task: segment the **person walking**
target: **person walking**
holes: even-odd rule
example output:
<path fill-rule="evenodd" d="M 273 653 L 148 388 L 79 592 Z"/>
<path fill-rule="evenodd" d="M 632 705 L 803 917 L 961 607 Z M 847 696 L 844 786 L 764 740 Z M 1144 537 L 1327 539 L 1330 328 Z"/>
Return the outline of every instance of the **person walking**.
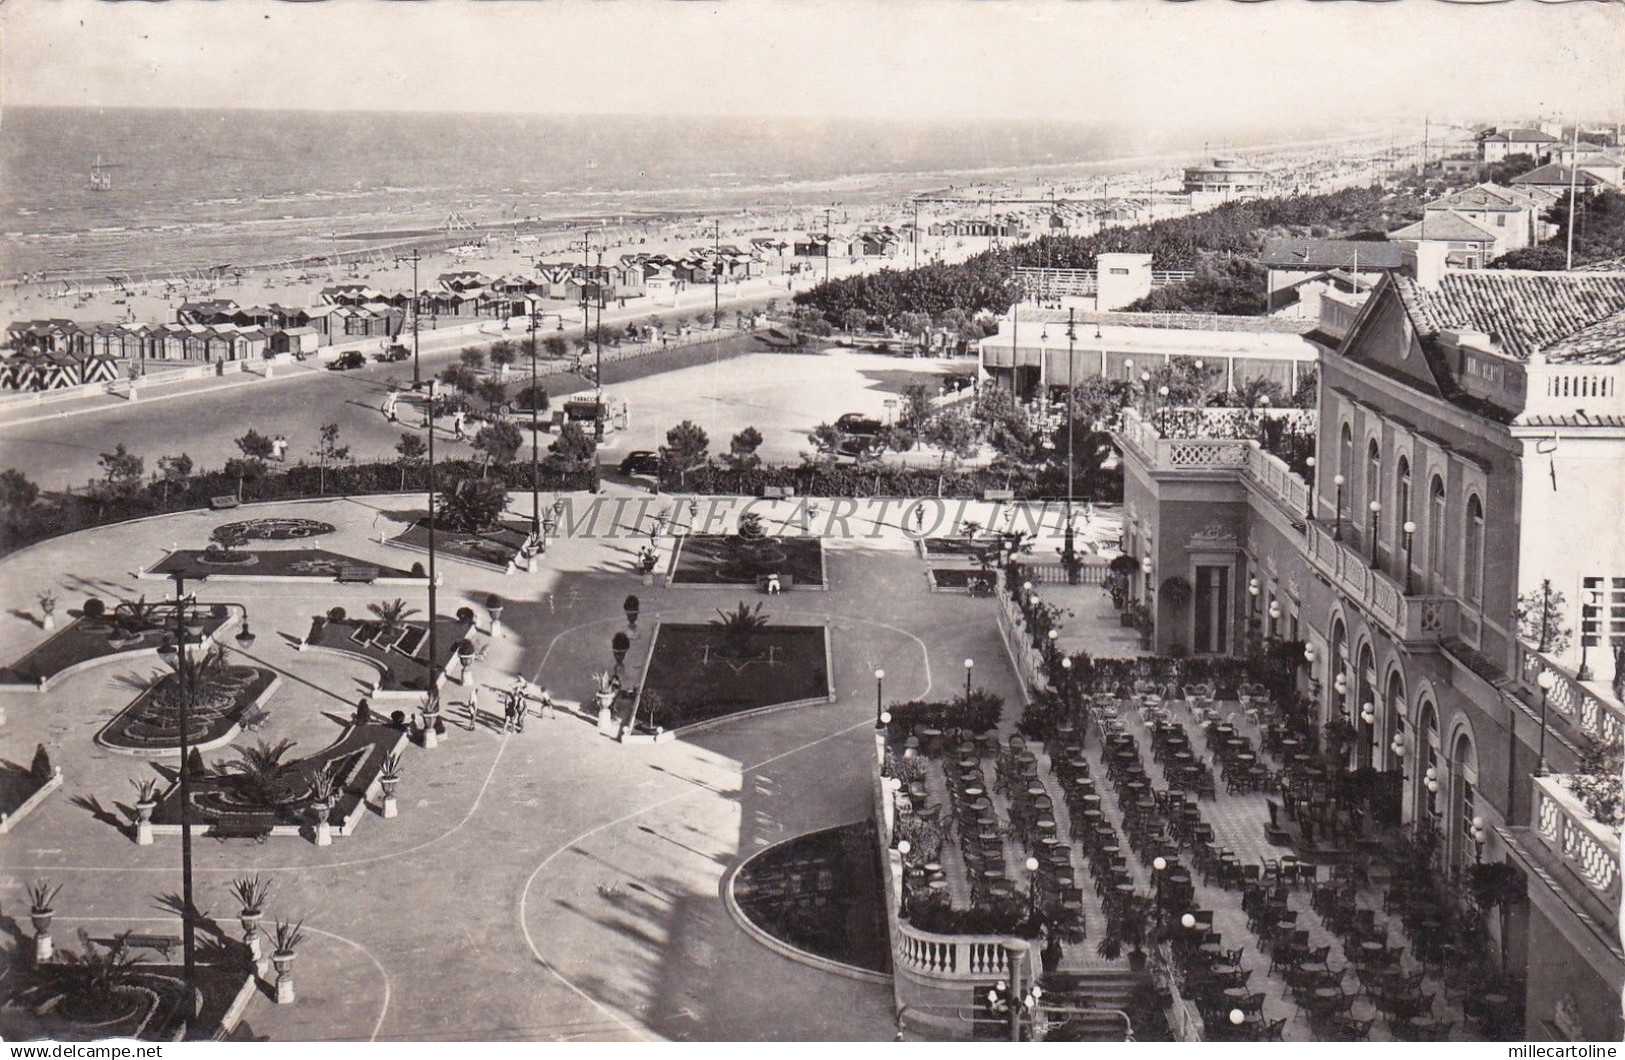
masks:
<path fill-rule="evenodd" d="M 476 729 L 480 716 L 478 701 L 478 684 L 470 687 L 466 708 L 468 720 L 468 730 L 472 732 Z"/>
<path fill-rule="evenodd" d="M 544 719 L 552 719 L 556 717 L 555 706 L 547 689 L 543 687 L 537 691 L 537 697 L 539 701 L 539 716 Z"/>

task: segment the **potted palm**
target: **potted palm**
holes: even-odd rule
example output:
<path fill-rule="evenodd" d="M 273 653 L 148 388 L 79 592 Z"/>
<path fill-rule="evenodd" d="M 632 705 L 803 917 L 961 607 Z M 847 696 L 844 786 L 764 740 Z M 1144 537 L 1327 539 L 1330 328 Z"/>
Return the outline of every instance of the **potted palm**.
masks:
<path fill-rule="evenodd" d="M 629 629 L 635 632 L 640 610 L 640 599 L 635 595 L 628 595 L 623 602 L 623 608 Z"/>
<path fill-rule="evenodd" d="M 616 672 L 623 667 L 625 658 L 631 646 L 630 637 L 623 631 L 617 631 L 612 638 L 612 654 L 614 658 Z"/>
<path fill-rule="evenodd" d="M 380 769 L 379 780 L 383 795 L 382 815 L 386 818 L 394 818 L 398 813 L 395 791 L 401 774 L 402 758 L 399 753 L 391 752 L 384 757 Z"/>
<path fill-rule="evenodd" d="M 54 902 L 61 889 L 61 884 L 52 885 L 48 878 L 36 879 L 27 889 L 30 905 L 30 915 L 35 934 L 35 958 L 38 963 L 48 962 L 54 954 L 50 930 L 54 916 Z"/>
<path fill-rule="evenodd" d="M 262 880 L 257 874 L 249 877 L 238 878 L 227 887 L 240 904 L 239 920 L 243 931 L 244 940 L 252 960 L 257 964 L 262 958 L 260 943 L 260 927 L 265 903 L 271 891 L 271 881 Z"/>
<path fill-rule="evenodd" d="M 157 780 L 151 777 L 131 780 L 137 792 L 135 807 L 137 813 L 136 830 L 136 842 L 140 845 L 149 845 L 153 844 L 152 819 L 157 803 Z"/>
<path fill-rule="evenodd" d="M 39 595 L 38 600 L 42 616 L 42 628 L 47 631 L 53 631 L 56 627 L 56 621 L 54 615 L 57 604 L 57 598 L 49 590 Z"/>
<path fill-rule="evenodd" d="M 303 941 L 302 921 L 291 923 L 278 919 L 270 936 L 273 941 L 272 962 L 276 972 L 276 1004 L 291 1004 L 295 999 L 294 986 L 291 974 L 291 963 L 296 955 L 297 948 Z"/>
<path fill-rule="evenodd" d="M 494 639 L 498 634 L 499 624 L 504 608 L 504 600 L 498 595 L 494 593 L 488 595 L 485 602 L 491 621 L 491 635 Z"/>
<path fill-rule="evenodd" d="M 309 807 L 315 822 L 315 843 L 319 846 L 329 846 L 332 841 L 330 815 L 336 792 L 336 784 L 333 776 L 325 767 L 311 777 L 310 784 L 311 803 Z"/>

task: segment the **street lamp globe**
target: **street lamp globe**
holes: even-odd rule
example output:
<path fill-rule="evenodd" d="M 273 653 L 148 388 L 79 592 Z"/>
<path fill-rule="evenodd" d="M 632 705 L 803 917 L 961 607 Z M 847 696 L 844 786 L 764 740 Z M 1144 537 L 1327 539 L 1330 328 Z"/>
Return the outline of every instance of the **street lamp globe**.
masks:
<path fill-rule="evenodd" d="M 1151 558 L 1147 557 L 1142 560 L 1141 567 L 1142 571 L 1149 576 L 1152 570 L 1152 563 Z"/>
<path fill-rule="evenodd" d="M 1334 475 L 1333 480 L 1334 485 L 1338 487 L 1345 485 L 1346 481 L 1345 476 L 1339 473 Z"/>
<path fill-rule="evenodd" d="M 1417 529 L 1417 524 L 1413 521 L 1408 520 L 1402 526 L 1403 532 L 1407 535 L 1414 535 Z"/>
<path fill-rule="evenodd" d="M 889 725 L 892 720 L 892 716 L 889 711 L 883 711 L 879 716 L 883 725 Z"/>
<path fill-rule="evenodd" d="M 1071 657 L 1063 657 L 1061 664 L 1062 668 L 1069 671 L 1072 669 L 1073 665 Z"/>
<path fill-rule="evenodd" d="M 1028 857 L 1023 865 L 1028 873 L 1034 873 L 1038 871 L 1039 867 L 1039 861 L 1034 857 Z"/>
<path fill-rule="evenodd" d="M 1047 634 L 1048 638 L 1052 644 L 1058 640 L 1059 635 L 1059 631 L 1055 629 L 1050 629 Z"/>
<path fill-rule="evenodd" d="M 1234 1025 L 1239 1026 L 1245 1022 L 1245 1014 L 1239 1009 L 1232 1009 L 1229 1013 L 1229 1020 Z"/>
<path fill-rule="evenodd" d="M 1313 664 L 1316 660 L 1317 656 L 1313 645 L 1306 645 L 1304 651 L 1304 655 L 1306 662 Z"/>
<path fill-rule="evenodd" d="M 1167 867 L 1167 862 L 1164 857 L 1159 856 L 1154 859 L 1152 866 L 1155 872 L 1163 872 Z"/>
<path fill-rule="evenodd" d="M 1372 500 L 1368 506 L 1369 510 L 1374 514 L 1380 514 L 1382 507 L 1380 500 Z"/>
<path fill-rule="evenodd" d="M 1165 385 L 1159 387 L 1158 392 L 1159 396 L 1166 400 L 1169 397 L 1170 393 L 1170 388 Z"/>
<path fill-rule="evenodd" d="M 904 839 L 897 842 L 897 849 L 900 855 L 906 856 L 912 849 L 909 841 Z"/>
<path fill-rule="evenodd" d="M 1557 679 L 1555 673 L 1550 670 L 1543 670 L 1537 677 L 1536 682 L 1539 688 L 1545 693 L 1555 686 Z"/>
<path fill-rule="evenodd" d="M 975 665 L 974 660 L 970 658 L 966 658 L 964 662 L 964 668 L 968 671 L 972 670 Z"/>
<path fill-rule="evenodd" d="M 1194 928 L 1197 922 L 1195 916 L 1191 913 L 1187 912 L 1181 918 L 1181 925 L 1188 930 Z"/>

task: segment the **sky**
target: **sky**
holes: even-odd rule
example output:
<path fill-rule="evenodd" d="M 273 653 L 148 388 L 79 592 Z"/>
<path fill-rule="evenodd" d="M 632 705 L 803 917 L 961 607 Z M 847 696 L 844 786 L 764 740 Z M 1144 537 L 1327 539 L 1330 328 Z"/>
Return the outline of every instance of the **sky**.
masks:
<path fill-rule="evenodd" d="M 1153 0 L 730 0 L 724 3 L 666 0 L 396 0 L 107 2 L 103 0 L 10 0 L 0 5 L 0 102 L 19 104 L 726 115 L 919 119 L 1119 120 L 1146 125 L 1444 117 L 1506 121 L 1537 116 L 1625 119 L 1625 4 L 1591 3 L 1302 0 L 1157 2 Z"/>

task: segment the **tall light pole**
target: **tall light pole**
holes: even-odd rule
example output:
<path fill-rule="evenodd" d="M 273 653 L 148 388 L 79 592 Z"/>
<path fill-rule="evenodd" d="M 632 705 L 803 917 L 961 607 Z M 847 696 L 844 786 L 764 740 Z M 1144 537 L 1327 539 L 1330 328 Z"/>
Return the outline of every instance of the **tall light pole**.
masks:
<path fill-rule="evenodd" d="M 884 728 L 883 685 L 885 670 L 877 668 L 874 672 L 876 683 L 876 729 Z"/>
<path fill-rule="evenodd" d="M 432 378 L 427 381 L 429 400 L 427 458 L 428 589 L 428 672 L 424 716 L 424 747 L 431 748 L 437 746 L 436 726 L 439 711 L 437 679 L 437 603 L 435 497 L 434 408 L 436 380 Z"/>
<path fill-rule="evenodd" d="M 1536 680 L 1540 693 L 1540 734 L 1538 758 L 1535 774 L 1543 777 L 1550 773 L 1545 754 L 1547 731 L 1547 709 L 1549 692 L 1556 682 L 1556 676 L 1552 670 L 1543 668 Z"/>
<path fill-rule="evenodd" d="M 190 1028 L 196 1014 L 191 1008 L 196 991 L 196 918 L 193 880 L 190 745 L 189 734 L 192 708 L 197 692 L 197 662 L 187 654 L 188 639 L 202 643 L 203 621 L 196 611 L 196 600 L 185 596 L 185 574 L 177 573 L 173 576 L 175 584 L 175 677 L 180 689 L 178 712 L 180 764 L 178 785 L 181 838 L 183 978 L 187 989 L 185 1023 Z M 256 639 L 249 627 L 247 608 L 239 604 L 229 606 L 242 608 L 244 617 L 243 627 L 236 637 L 237 643 L 246 650 Z M 188 603 L 194 608 L 188 621 Z"/>
<path fill-rule="evenodd" d="M 972 677 L 975 664 L 974 660 L 970 658 L 964 659 L 965 679 L 965 694 L 968 701 L 972 692 Z"/>
<path fill-rule="evenodd" d="M 418 249 L 414 247 L 411 260 L 413 269 L 412 293 L 411 297 L 413 353 L 413 377 L 414 389 L 418 386 L 421 380 L 419 357 L 419 334 L 420 330 L 419 313 L 420 293 L 419 288 L 418 269 L 421 255 Z"/>
<path fill-rule="evenodd" d="M 1065 516 L 1066 520 L 1063 548 L 1063 563 L 1067 566 L 1069 577 L 1075 560 L 1075 532 L 1073 524 L 1074 486 L 1075 461 L 1074 454 L 1074 440 L 1076 431 L 1075 414 L 1074 362 L 1075 356 L 1075 307 L 1069 307 L 1067 335 L 1068 340 L 1067 405 L 1067 486 Z"/>
<path fill-rule="evenodd" d="M 1407 520 L 1402 526 L 1404 538 L 1405 564 L 1405 592 L 1407 596 L 1414 594 L 1414 579 L 1412 570 L 1413 548 L 1413 540 L 1417 527 L 1415 521 Z"/>
<path fill-rule="evenodd" d="M 1377 569 L 1379 565 L 1378 554 L 1379 519 L 1382 508 L 1380 500 L 1371 500 L 1368 506 L 1370 514 L 1370 560 L 1369 564 L 1372 569 Z"/>
<path fill-rule="evenodd" d="M 720 287 L 723 269 L 720 254 L 720 218 L 714 222 L 714 240 L 713 277 L 714 299 L 713 330 L 720 328 Z"/>
<path fill-rule="evenodd" d="M 1333 480 L 1335 491 L 1334 518 L 1334 530 L 1333 537 L 1334 541 L 1342 541 L 1342 527 L 1343 493 L 1346 480 L 1344 475 L 1340 473 L 1334 475 Z"/>
<path fill-rule="evenodd" d="M 532 537 L 540 541 L 541 526 L 539 492 L 539 399 L 537 365 L 538 351 L 537 346 L 538 310 L 532 305 L 529 337 L 531 368 L 530 395 L 532 443 L 532 494 L 533 508 L 531 526 Z"/>
<path fill-rule="evenodd" d="M 826 221 L 824 233 L 825 241 L 824 245 L 826 262 L 825 261 L 824 282 L 828 284 L 830 277 L 830 268 L 831 246 L 832 239 L 830 230 L 832 209 L 826 208 L 824 212 Z"/>
<path fill-rule="evenodd" d="M 1146 602 L 1151 628 L 1151 636 L 1155 636 L 1156 617 L 1154 598 L 1154 589 L 1152 576 L 1153 566 L 1151 558 L 1148 556 L 1142 559 L 1141 567 L 1144 577 Z"/>

